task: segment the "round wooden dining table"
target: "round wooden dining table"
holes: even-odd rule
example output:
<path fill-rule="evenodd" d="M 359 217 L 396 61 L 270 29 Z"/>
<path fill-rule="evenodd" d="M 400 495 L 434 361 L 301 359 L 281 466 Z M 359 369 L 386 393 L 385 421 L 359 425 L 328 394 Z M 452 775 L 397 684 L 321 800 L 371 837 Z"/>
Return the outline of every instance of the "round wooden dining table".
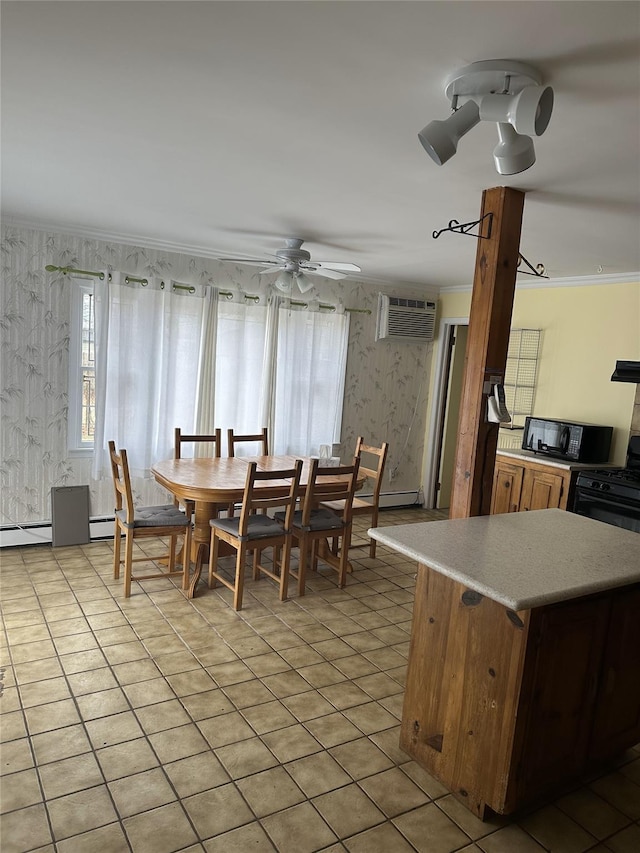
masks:
<path fill-rule="evenodd" d="M 291 469 L 298 458 L 304 460 L 299 493 L 303 495 L 307 483 L 311 459 L 307 457 L 287 455 L 268 455 L 270 456 L 169 459 L 157 462 L 151 467 L 151 472 L 158 483 L 182 501 L 193 501 L 195 506 L 191 559 L 195 561 L 200 547 L 208 551 L 210 539 L 210 520 L 222 513 L 226 514 L 231 504 L 242 502 L 247 474 L 247 467 L 250 462 L 257 462 L 259 470 Z M 192 578 L 188 594 L 189 599 L 193 597 L 199 578 L 199 573 Z M 357 489 L 361 488 L 366 479 L 358 476 Z M 271 489 L 282 485 L 282 481 L 271 481 Z M 332 555 L 327 553 L 322 559 L 332 560 Z M 345 480 L 346 476 L 342 475 L 336 479 Z"/>

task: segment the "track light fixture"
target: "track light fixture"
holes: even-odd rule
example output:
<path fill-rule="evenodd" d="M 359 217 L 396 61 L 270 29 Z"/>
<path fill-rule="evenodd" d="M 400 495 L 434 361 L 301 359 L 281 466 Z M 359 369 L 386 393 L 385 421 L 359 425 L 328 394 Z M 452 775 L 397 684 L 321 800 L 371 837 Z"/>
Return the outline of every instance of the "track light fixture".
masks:
<path fill-rule="evenodd" d="M 522 172 L 535 163 L 535 152 L 531 136 L 541 136 L 548 126 L 553 106 L 553 89 L 548 86 L 542 86 L 540 73 L 526 64 L 507 60 L 490 60 L 473 63 L 454 73 L 446 82 L 445 93 L 454 111 L 445 121 L 431 121 L 418 134 L 420 142 L 436 164 L 443 165 L 455 154 L 460 139 L 481 121 L 494 121 L 498 127 L 499 142 L 494 151 L 494 160 L 498 173 L 507 175 Z"/>

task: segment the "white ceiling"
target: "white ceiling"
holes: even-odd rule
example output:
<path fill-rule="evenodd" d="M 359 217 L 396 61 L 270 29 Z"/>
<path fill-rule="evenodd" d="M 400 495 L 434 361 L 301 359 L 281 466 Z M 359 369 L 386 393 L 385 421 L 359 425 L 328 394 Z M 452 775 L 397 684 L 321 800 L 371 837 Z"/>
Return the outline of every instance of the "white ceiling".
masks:
<path fill-rule="evenodd" d="M 359 263 L 365 278 L 448 288 L 471 284 L 477 240 L 447 233 L 434 241 L 431 233 L 455 219 L 462 223 L 478 218 L 483 188 L 509 184 L 527 192 L 520 250 L 533 265 L 543 261 L 550 278 L 623 274 L 640 270 L 640 5 L 636 2 L 270 2 L 2 2 L 2 208 L 5 221 L 212 256 L 269 257 L 289 235 L 305 238 L 313 259 Z M 512 58 L 536 66 L 555 91 L 555 105 L 548 131 L 535 142 L 538 162 L 522 175 L 506 178 L 494 172 L 492 151 L 497 139 L 495 126 L 484 121 L 461 141 L 455 158 L 438 168 L 420 146 L 416 133 L 429 121 L 450 114 L 442 86 L 447 75 L 476 60 Z"/>

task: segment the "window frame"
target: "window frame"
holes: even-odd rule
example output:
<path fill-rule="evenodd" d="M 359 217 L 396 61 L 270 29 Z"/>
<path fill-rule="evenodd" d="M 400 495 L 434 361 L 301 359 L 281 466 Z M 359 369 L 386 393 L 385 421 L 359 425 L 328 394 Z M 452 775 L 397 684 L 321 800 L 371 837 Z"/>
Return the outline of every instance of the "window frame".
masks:
<path fill-rule="evenodd" d="M 88 441 L 82 439 L 83 392 L 83 384 L 86 367 L 82 363 L 83 317 L 83 306 L 85 295 L 91 295 L 94 299 L 93 308 L 95 313 L 95 293 L 92 280 L 72 278 L 70 323 L 69 344 L 69 366 L 67 436 L 68 451 L 71 456 L 92 456 L 94 451 L 94 440 Z M 95 314 L 94 312 L 94 335 L 95 336 Z M 94 382 L 95 380 L 95 362 L 94 364 Z M 95 353 L 95 337 L 94 338 L 94 355 Z"/>

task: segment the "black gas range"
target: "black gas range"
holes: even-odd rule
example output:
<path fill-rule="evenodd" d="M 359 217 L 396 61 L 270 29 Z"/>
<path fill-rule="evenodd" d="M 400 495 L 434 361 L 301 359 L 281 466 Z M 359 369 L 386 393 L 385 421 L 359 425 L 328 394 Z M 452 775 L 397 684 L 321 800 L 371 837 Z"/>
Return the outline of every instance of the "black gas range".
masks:
<path fill-rule="evenodd" d="M 626 466 L 618 468 L 607 468 L 584 470 L 578 474 L 576 481 L 573 512 L 640 533 L 640 436 L 632 436 L 629 443 Z"/>

